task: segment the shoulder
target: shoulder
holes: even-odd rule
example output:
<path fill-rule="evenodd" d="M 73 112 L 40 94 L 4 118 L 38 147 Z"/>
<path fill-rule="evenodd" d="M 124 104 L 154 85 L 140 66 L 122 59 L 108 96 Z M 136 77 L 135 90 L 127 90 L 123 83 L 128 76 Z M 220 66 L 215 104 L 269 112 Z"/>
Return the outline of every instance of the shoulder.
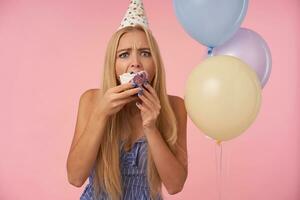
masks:
<path fill-rule="evenodd" d="M 172 95 L 168 95 L 169 99 L 169 101 L 176 117 L 176 118 L 181 126 L 185 127 L 185 125 L 187 121 L 187 112 L 185 106 L 184 99 L 181 97 Z"/>
<path fill-rule="evenodd" d="M 172 105 L 176 104 L 180 104 L 184 103 L 184 102 L 183 98 L 182 98 L 178 96 L 172 95 L 168 95 L 169 100 Z"/>
<path fill-rule="evenodd" d="M 88 89 L 81 94 L 80 99 L 85 100 L 92 100 L 99 92 L 100 94 L 100 89 L 96 89 L 97 88 L 93 89 Z"/>
<path fill-rule="evenodd" d="M 97 97 L 98 99 L 101 93 L 101 90 L 99 89 L 89 89 L 85 91 L 80 95 L 80 99 L 79 106 L 83 107 L 83 109 L 91 109 L 94 105 L 96 101 Z"/>
<path fill-rule="evenodd" d="M 182 113 L 180 114 L 185 114 L 186 112 L 184 101 L 185 100 L 181 97 L 172 95 L 168 95 L 169 101 L 174 111 L 177 112 L 175 111 Z"/>

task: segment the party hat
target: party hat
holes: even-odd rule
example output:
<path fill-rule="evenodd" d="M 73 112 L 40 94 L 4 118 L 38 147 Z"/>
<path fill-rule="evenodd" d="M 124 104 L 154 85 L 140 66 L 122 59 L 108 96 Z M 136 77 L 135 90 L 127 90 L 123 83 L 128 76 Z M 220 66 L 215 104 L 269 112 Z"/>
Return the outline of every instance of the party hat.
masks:
<path fill-rule="evenodd" d="M 142 0 L 131 0 L 127 11 L 118 29 L 120 29 L 127 26 L 133 26 L 137 24 L 139 24 L 147 28 L 148 28 L 148 21 L 145 13 L 143 4 Z"/>

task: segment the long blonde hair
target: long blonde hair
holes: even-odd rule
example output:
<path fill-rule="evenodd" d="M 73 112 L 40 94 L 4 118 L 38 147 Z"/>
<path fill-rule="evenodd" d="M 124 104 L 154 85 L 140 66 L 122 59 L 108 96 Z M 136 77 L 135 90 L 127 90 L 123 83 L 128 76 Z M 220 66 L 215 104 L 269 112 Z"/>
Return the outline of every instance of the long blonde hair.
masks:
<path fill-rule="evenodd" d="M 156 125 L 168 147 L 174 152 L 177 139 L 177 124 L 175 116 L 170 104 L 166 90 L 166 84 L 165 73 L 159 50 L 157 43 L 150 30 L 138 25 L 136 26 L 126 27 L 119 30 L 113 34 L 107 46 L 102 77 L 102 92 L 103 94 L 110 88 L 118 85 L 115 70 L 115 62 L 117 49 L 120 39 L 125 33 L 136 30 L 143 31 L 146 35 L 148 43 L 150 48 L 151 54 L 155 64 L 155 75 L 151 84 L 155 90 L 160 100 L 161 109 L 157 120 Z M 109 195 L 112 200 L 119 200 L 123 194 L 122 191 L 120 164 L 120 147 L 119 143 L 122 133 L 131 133 L 131 128 L 126 121 L 128 118 L 128 111 L 125 107 L 117 113 L 109 117 L 105 129 L 104 135 L 102 139 L 96 161 L 95 177 L 93 182 L 96 198 L 102 190 L 104 191 Z M 156 199 L 157 195 L 161 192 L 161 180 L 159 176 L 152 157 L 150 151 L 148 151 L 147 162 L 147 175 L 150 188 L 151 199 Z"/>

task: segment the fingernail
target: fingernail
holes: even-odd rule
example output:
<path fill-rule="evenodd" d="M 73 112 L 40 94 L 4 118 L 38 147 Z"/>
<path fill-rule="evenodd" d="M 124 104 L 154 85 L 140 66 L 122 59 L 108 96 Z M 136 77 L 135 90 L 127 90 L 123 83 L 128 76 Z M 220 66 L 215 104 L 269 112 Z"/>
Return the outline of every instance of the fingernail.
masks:
<path fill-rule="evenodd" d="M 136 83 L 133 82 L 131 83 L 132 87 L 136 87 Z"/>
<path fill-rule="evenodd" d="M 144 95 L 143 94 L 143 89 L 138 92 L 138 96 Z"/>

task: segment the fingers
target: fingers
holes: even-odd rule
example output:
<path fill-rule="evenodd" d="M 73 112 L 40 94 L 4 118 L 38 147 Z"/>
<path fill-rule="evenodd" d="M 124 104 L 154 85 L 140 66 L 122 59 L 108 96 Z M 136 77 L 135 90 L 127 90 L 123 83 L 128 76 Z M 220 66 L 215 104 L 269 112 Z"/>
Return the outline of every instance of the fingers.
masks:
<path fill-rule="evenodd" d="M 134 101 L 140 99 L 136 96 L 132 96 L 134 97 L 130 97 L 125 99 L 121 99 L 115 102 L 115 106 L 123 106 L 128 103 L 132 101 Z"/>
<path fill-rule="evenodd" d="M 127 84 L 122 84 L 117 86 L 113 88 L 111 88 L 111 91 L 115 93 L 119 93 L 127 90 L 130 89 L 134 88 L 134 85 L 131 83 L 125 83 Z"/>
<path fill-rule="evenodd" d="M 151 104 L 156 104 L 157 103 L 157 99 L 151 94 L 150 93 L 144 85 L 143 95 L 153 103 Z"/>
<path fill-rule="evenodd" d="M 138 88 L 129 89 L 123 92 L 116 94 L 116 98 L 120 99 L 127 98 L 133 96 L 135 96 L 141 89 L 142 91 L 142 89 L 138 87 Z"/>
<path fill-rule="evenodd" d="M 137 96 L 144 102 L 146 107 L 149 108 L 153 108 L 155 106 L 150 100 L 146 98 L 144 94 Z"/>
<path fill-rule="evenodd" d="M 160 108 L 160 103 L 159 98 L 158 98 L 155 90 L 148 84 L 144 84 L 143 87 L 144 85 L 143 95 L 138 97 L 145 103 L 145 105 L 149 108 L 155 108 L 159 110 Z"/>
<path fill-rule="evenodd" d="M 149 84 L 143 84 L 144 87 L 149 90 L 150 93 L 154 95 L 154 97 L 158 100 L 159 99 L 156 93 L 156 92 L 152 86 L 148 83 Z"/>
<path fill-rule="evenodd" d="M 127 98 L 134 95 L 138 93 L 142 88 L 138 87 L 137 88 L 134 84 L 130 83 L 125 83 L 127 84 L 120 85 L 113 88 L 111 88 L 111 92 L 113 93 L 114 99 L 120 99 Z"/>

